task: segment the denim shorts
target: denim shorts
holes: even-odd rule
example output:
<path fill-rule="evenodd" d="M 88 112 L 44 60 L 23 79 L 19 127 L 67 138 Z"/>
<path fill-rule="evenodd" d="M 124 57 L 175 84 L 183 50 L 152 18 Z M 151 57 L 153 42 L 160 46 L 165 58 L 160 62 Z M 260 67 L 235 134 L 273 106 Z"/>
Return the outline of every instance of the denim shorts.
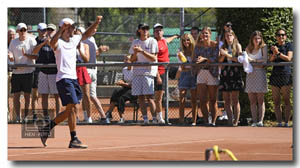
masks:
<path fill-rule="evenodd" d="M 77 80 L 75 79 L 62 79 L 57 82 L 56 83 L 57 89 L 62 102 L 62 105 L 65 106 L 68 104 L 79 104 L 81 99 L 82 99 L 82 92 L 79 85 Z"/>
<path fill-rule="evenodd" d="M 180 77 L 178 83 L 178 88 L 181 89 L 196 89 L 196 77 L 193 73 L 192 71 L 182 71 L 180 75 Z"/>

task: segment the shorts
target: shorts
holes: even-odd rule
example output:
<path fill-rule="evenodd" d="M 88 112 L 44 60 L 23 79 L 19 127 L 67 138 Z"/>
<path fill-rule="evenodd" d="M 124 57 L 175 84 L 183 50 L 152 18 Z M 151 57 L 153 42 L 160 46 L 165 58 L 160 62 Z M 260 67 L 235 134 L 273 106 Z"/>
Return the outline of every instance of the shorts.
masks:
<path fill-rule="evenodd" d="M 79 104 L 81 99 L 82 99 L 82 92 L 79 85 L 77 80 L 75 79 L 62 79 L 57 82 L 56 83 L 57 89 L 63 106 L 65 106 L 69 104 Z"/>
<path fill-rule="evenodd" d="M 87 71 L 87 68 L 85 67 L 78 67 L 76 68 L 77 78 L 79 79 L 77 79 L 80 86 L 82 86 L 86 84 L 91 84 L 91 79 Z"/>
<path fill-rule="evenodd" d="M 132 82 L 132 95 L 136 96 L 143 95 L 153 95 L 154 93 L 154 77 L 152 76 L 135 76 L 134 74 Z"/>
<path fill-rule="evenodd" d="M 96 92 L 97 84 L 97 69 L 94 69 L 88 68 L 87 71 L 89 75 L 91 80 L 90 89 L 90 96 L 93 97 L 97 97 L 97 90 Z"/>
<path fill-rule="evenodd" d="M 272 74 L 270 77 L 270 82 L 269 84 L 273 86 L 281 88 L 283 86 L 287 86 L 292 84 L 293 83 L 292 76 L 291 74 Z"/>
<path fill-rule="evenodd" d="M 58 94 L 58 91 L 56 85 L 56 74 L 46 74 L 42 72 L 40 72 L 39 75 L 38 92 L 41 94 Z"/>
<path fill-rule="evenodd" d="M 29 73 L 25 74 L 12 74 L 11 83 L 11 93 L 17 93 L 23 91 L 25 93 L 31 93 L 33 81 L 33 73 Z"/>
<path fill-rule="evenodd" d="M 158 91 L 165 90 L 165 73 L 161 75 L 160 76 L 162 80 L 162 84 L 158 84 L 157 81 L 157 77 L 154 78 L 155 86 L 154 85 L 155 89 L 154 87 L 155 91 Z"/>
<path fill-rule="evenodd" d="M 191 70 L 189 71 L 182 71 L 180 75 L 180 77 L 178 83 L 178 88 L 181 89 L 196 89 L 196 74 L 195 76 Z"/>
<path fill-rule="evenodd" d="M 219 79 L 217 77 L 213 77 L 209 70 L 203 69 L 201 69 L 198 74 L 197 77 L 197 84 L 201 84 L 212 85 L 216 86 L 214 85 L 219 85 Z"/>
<path fill-rule="evenodd" d="M 38 88 L 38 83 L 39 79 L 38 81 L 39 77 L 39 73 L 40 71 L 39 70 L 35 70 L 33 73 L 33 83 L 32 88 Z"/>

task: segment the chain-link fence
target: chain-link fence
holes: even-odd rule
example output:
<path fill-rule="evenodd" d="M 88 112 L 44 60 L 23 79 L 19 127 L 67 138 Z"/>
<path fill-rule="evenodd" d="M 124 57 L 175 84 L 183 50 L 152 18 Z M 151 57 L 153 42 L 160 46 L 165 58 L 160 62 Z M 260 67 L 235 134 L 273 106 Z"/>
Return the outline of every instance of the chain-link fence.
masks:
<path fill-rule="evenodd" d="M 242 79 L 243 87 L 240 92 L 239 97 L 241 116 L 240 121 L 243 126 L 248 118 L 252 118 L 251 111 L 251 104 L 249 101 L 249 97 L 248 92 L 254 92 L 263 93 L 265 104 L 265 119 L 270 120 L 275 120 L 274 108 L 279 102 L 279 106 L 282 111 L 291 110 L 291 115 L 293 112 L 293 93 L 292 74 L 287 77 L 282 76 L 272 77 L 272 67 L 292 66 L 292 63 L 271 63 L 265 64 L 257 63 L 254 65 L 265 65 L 259 71 L 266 75 L 257 75 L 242 73 Z M 118 111 L 122 114 L 124 120 L 128 123 L 132 122 L 143 121 L 143 117 L 141 111 L 140 104 L 135 96 L 132 96 L 131 92 L 136 92 L 136 87 L 134 87 L 130 90 L 115 84 L 124 77 L 122 69 L 127 66 L 132 65 L 133 68 L 141 66 L 136 64 L 116 63 L 104 63 L 106 64 L 99 63 L 97 64 L 81 64 L 88 66 L 106 67 L 111 69 L 108 72 L 98 71 L 98 80 L 97 93 L 99 101 L 100 101 L 105 112 L 108 112 L 112 102 L 114 102 L 115 107 L 112 111 L 110 118 L 112 123 L 117 123 L 120 119 Z M 178 123 L 179 119 L 179 109 L 180 105 L 178 92 L 176 93 L 181 79 L 177 79 L 175 78 L 178 66 L 183 64 L 177 63 L 157 63 L 151 65 L 157 65 L 162 64 L 166 67 L 165 86 L 165 95 L 162 102 L 163 110 L 163 116 L 169 123 Z M 186 80 L 180 82 L 185 82 L 198 84 L 202 82 L 214 82 L 206 67 L 202 69 L 203 65 L 197 64 L 194 69 L 199 69 L 194 71 L 189 72 L 196 79 L 190 81 Z M 216 97 L 218 107 L 217 110 L 218 122 L 221 122 L 225 111 L 220 82 L 220 76 L 214 79 L 218 82 L 216 84 L 218 87 Z M 274 93 L 276 88 L 282 88 L 286 87 L 285 92 L 290 92 L 289 98 L 291 102 L 291 106 L 286 109 L 288 107 L 283 106 L 285 100 L 274 102 Z M 184 106 L 184 119 L 186 123 L 191 122 L 192 116 L 192 101 L 190 92 L 188 89 L 183 106 Z M 14 123 L 16 122 L 16 115 L 14 111 L 13 95 L 8 96 L 8 112 L 9 122 Z M 106 123 L 99 120 L 101 116 L 95 106 L 91 102 L 91 116 L 94 123 Z M 200 98 L 203 93 L 198 90 L 196 95 L 197 99 L 197 112 L 200 119 L 198 122 L 203 122 L 201 120 L 203 116 L 200 106 Z M 52 94 L 48 99 L 49 107 L 49 111 L 56 112 L 55 98 Z M 150 109 L 151 103 L 145 100 L 148 111 L 148 118 L 151 120 L 153 116 Z M 81 104 L 79 107 L 78 116 L 81 123 L 84 119 L 84 116 Z M 14 68 L 22 66 L 31 67 L 29 66 L 47 67 L 56 65 L 10 65 Z M 209 66 L 220 67 L 225 65 L 230 66 L 243 66 L 240 64 L 223 64 L 215 64 Z M 36 106 L 36 111 L 43 111 L 41 99 L 39 100 Z M 24 103 L 25 99 L 21 96 L 21 109 L 23 109 L 21 113 L 24 113 Z M 141 85 L 143 83 L 140 81 L 131 81 Z M 31 106 L 29 106 L 29 114 L 31 114 Z M 260 91 L 250 91 L 254 89 L 262 90 Z M 152 64 L 145 64 L 146 67 Z M 60 107 L 59 111 L 64 109 Z M 136 80 L 140 78 L 132 78 Z M 185 72 L 183 75 L 187 75 Z M 182 88 L 178 90 L 184 90 Z"/>
<path fill-rule="evenodd" d="M 107 52 L 102 54 L 101 57 L 97 57 L 97 61 L 102 63 L 96 64 L 98 72 L 97 73 L 97 97 L 102 104 L 105 113 L 108 111 L 111 97 L 116 89 L 122 88 L 113 84 L 122 78 L 122 70 L 125 64 L 114 64 L 123 61 L 123 56 L 128 54 L 128 51 L 132 42 L 135 38 L 138 23 L 146 23 L 151 27 L 158 22 L 164 25 L 164 36 L 168 37 L 175 34 L 180 34 L 182 30 L 189 31 L 192 26 L 200 27 L 209 26 L 213 29 L 212 39 L 216 38 L 217 34 L 214 30 L 215 24 L 215 19 L 212 12 L 208 14 L 208 11 L 213 11 L 213 9 L 192 9 L 199 11 L 197 15 L 185 13 L 182 20 L 182 14 L 179 8 L 169 9 L 173 11 L 156 14 L 149 12 L 152 8 L 131 9 L 95 8 L 8 8 L 8 27 L 13 28 L 20 22 L 27 23 L 29 31 L 36 35 L 37 28 L 37 24 L 41 22 L 58 24 L 61 19 L 67 17 L 72 18 L 80 26 L 87 27 L 90 21 L 94 21 L 97 15 L 101 15 L 104 17 L 95 35 L 97 45 L 108 45 L 111 49 Z M 178 89 L 178 80 L 174 78 L 178 65 L 176 64 L 165 65 L 169 76 L 166 86 L 166 90 L 169 96 L 163 99 L 163 106 L 164 116 L 171 122 L 177 122 L 179 115 L 179 108 L 180 104 L 178 100 L 177 87 Z M 134 101 L 126 104 L 124 116 L 125 120 L 142 120 L 140 109 L 138 113 L 135 113 L 139 103 Z M 241 120 L 251 117 L 250 105 L 248 95 L 244 92 L 240 92 L 239 98 L 241 106 Z M 275 120 L 274 110 L 273 108 L 274 104 L 270 85 L 268 85 L 268 91 L 265 95 L 266 113 L 265 118 Z M 179 39 L 175 39 L 168 45 L 170 56 L 170 62 L 177 62 L 176 52 L 180 46 Z M 14 111 L 13 94 L 8 94 L 8 112 L 9 122 L 15 122 L 17 118 Z M 49 110 L 53 112 L 62 110 L 59 99 L 51 94 L 48 100 Z M 192 115 L 191 93 L 187 90 L 184 113 L 185 118 L 190 119 Z M 218 92 L 217 96 L 218 114 L 221 115 L 224 111 L 224 102 L 222 96 L 222 92 Z M 92 118 L 96 123 L 101 116 L 98 109 L 91 103 L 91 114 Z M 35 109 L 43 113 L 41 96 L 40 94 Z M 112 121 L 119 121 L 118 109 L 116 108 L 112 114 Z M 270 77 L 272 63 L 266 70 L 268 84 Z M 78 114 L 79 120 L 83 120 L 84 116 L 82 112 L 82 107 L 80 106 Z M 22 113 L 24 113 L 24 96 L 21 95 L 21 105 Z M 243 81 L 246 82 L 246 74 L 243 72 Z M 275 81 L 278 83 L 285 79 L 282 78 Z M 151 36 L 153 36 L 153 29 L 150 29 Z M 33 107 L 29 106 L 29 113 Z M 198 108 L 199 115 L 202 116 L 201 112 Z M 39 81 L 42 86 L 44 81 Z M 282 66 L 277 63 L 276 66 Z M 198 107 L 200 106 L 200 102 L 198 102 Z M 149 112 L 149 118 L 152 118 Z M 46 65 L 39 65 L 42 67 Z"/>

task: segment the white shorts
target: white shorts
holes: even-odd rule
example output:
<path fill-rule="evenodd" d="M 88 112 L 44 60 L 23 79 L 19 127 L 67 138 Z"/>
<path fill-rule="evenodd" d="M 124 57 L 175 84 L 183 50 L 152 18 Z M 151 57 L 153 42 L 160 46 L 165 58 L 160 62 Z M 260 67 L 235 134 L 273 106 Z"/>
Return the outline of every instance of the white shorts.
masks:
<path fill-rule="evenodd" d="M 58 94 L 58 91 L 56 85 L 56 74 L 45 74 L 42 72 L 39 73 L 38 82 L 39 80 L 38 85 L 38 92 L 41 94 Z"/>
<path fill-rule="evenodd" d="M 97 97 L 97 89 L 96 91 L 97 85 L 97 68 L 93 69 L 89 68 L 87 68 L 88 73 L 91 79 L 90 90 L 90 96 L 93 97 Z"/>
<path fill-rule="evenodd" d="M 132 82 L 132 95 L 136 96 L 141 95 L 153 95 L 154 93 L 154 77 L 152 76 L 135 76 L 134 74 Z"/>
<path fill-rule="evenodd" d="M 198 74 L 197 77 L 197 84 L 215 85 L 219 85 L 219 79 L 217 77 L 213 77 L 209 71 L 210 70 L 202 69 L 201 69 Z"/>

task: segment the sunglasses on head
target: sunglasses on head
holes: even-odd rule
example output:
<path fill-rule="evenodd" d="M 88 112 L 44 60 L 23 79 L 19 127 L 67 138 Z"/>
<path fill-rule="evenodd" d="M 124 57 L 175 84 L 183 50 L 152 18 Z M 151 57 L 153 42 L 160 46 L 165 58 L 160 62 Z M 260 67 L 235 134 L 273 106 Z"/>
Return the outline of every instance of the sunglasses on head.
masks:
<path fill-rule="evenodd" d="M 287 35 L 285 34 L 277 34 L 278 37 Z"/>
<path fill-rule="evenodd" d="M 20 32 L 26 32 L 28 30 L 24 29 L 21 29 Z"/>

